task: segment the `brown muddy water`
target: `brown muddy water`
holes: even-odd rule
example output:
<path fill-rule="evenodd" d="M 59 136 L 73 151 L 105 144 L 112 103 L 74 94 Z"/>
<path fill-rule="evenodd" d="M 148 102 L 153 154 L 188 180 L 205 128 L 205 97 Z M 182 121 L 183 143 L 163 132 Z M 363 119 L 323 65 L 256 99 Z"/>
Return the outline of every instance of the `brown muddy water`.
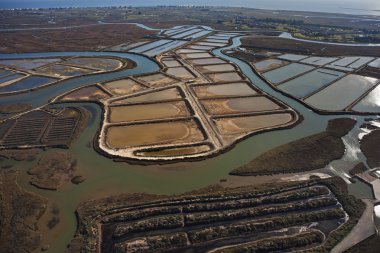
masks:
<path fill-rule="evenodd" d="M 236 117 L 228 118 L 224 118 L 214 119 L 214 122 L 217 127 L 219 131 L 222 135 L 230 135 L 259 130 L 265 128 L 280 126 L 289 122 L 293 119 L 292 115 L 288 113 L 283 113 L 281 114 L 273 114 L 253 116 Z"/>
<path fill-rule="evenodd" d="M 190 116 L 190 112 L 189 112 L 185 103 L 186 102 L 174 102 L 162 103 L 148 104 L 134 105 L 118 106 L 110 107 L 110 123 L 126 122 L 143 120 L 168 118 Z"/>
<path fill-rule="evenodd" d="M 218 64 L 216 65 L 208 65 L 198 66 L 199 69 L 203 72 L 223 72 L 234 71 L 235 69 L 235 67 L 233 65 L 229 64 Z"/>
<path fill-rule="evenodd" d="M 195 142 L 204 140 L 204 137 L 195 121 L 182 121 L 180 122 L 150 123 L 124 126 L 112 126 L 107 129 L 107 134 L 106 141 L 110 148 L 121 148 L 159 144 L 178 144 L 190 142 Z M 145 133 L 142 136 L 141 133 Z"/>
<path fill-rule="evenodd" d="M 165 75 L 161 73 L 155 73 L 157 74 L 153 74 L 136 77 L 136 79 L 145 83 L 150 87 L 156 87 L 171 84 L 177 82 L 176 80 Z"/>
<path fill-rule="evenodd" d="M 167 67 L 178 67 L 182 65 L 179 61 L 172 59 L 169 60 L 165 59 L 161 61 L 163 62 L 162 63 Z"/>
<path fill-rule="evenodd" d="M 213 81 L 216 82 L 229 82 L 238 81 L 242 80 L 242 77 L 237 73 L 239 72 L 230 72 L 226 73 L 222 73 L 210 74 L 206 75 Z"/>
<path fill-rule="evenodd" d="M 215 84 L 210 85 L 194 86 L 192 88 L 196 94 L 198 98 L 224 97 L 227 96 L 241 96 L 254 95 L 258 94 L 257 92 L 250 87 L 247 83 L 241 82 L 237 82 L 237 83 Z"/>
<path fill-rule="evenodd" d="M 166 70 L 166 74 L 167 73 L 182 79 L 190 79 L 195 77 L 187 68 L 183 67 L 172 67 L 174 68 L 169 68 Z"/>
<path fill-rule="evenodd" d="M 220 64 L 227 63 L 227 62 L 219 58 L 214 57 L 212 58 L 208 58 L 200 59 L 190 60 L 191 63 L 195 65 L 205 65 L 216 64 Z"/>
<path fill-rule="evenodd" d="M 127 78 L 128 79 L 124 79 L 108 82 L 103 84 L 105 88 L 106 88 L 116 95 L 124 95 L 133 93 L 144 89 L 146 88 L 137 82 L 131 79 Z"/>

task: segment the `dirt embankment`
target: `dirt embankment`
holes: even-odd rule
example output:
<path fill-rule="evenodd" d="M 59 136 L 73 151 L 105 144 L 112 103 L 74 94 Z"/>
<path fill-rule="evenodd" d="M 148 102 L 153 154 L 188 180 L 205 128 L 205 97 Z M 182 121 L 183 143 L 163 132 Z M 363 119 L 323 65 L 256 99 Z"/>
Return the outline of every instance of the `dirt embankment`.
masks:
<path fill-rule="evenodd" d="M 297 41 L 290 39 L 281 38 L 277 37 L 246 37 L 242 39 L 242 47 L 249 49 L 256 50 L 269 50 L 279 52 L 293 53 L 300 54 L 316 54 L 322 56 L 337 56 L 352 55 L 365 56 L 380 57 L 380 47 L 352 46 L 345 46 L 333 45 L 317 43 Z"/>
<path fill-rule="evenodd" d="M 157 33 L 154 31 L 149 31 L 134 25 L 114 24 L 96 24 L 91 26 L 76 28 L 53 30 L 40 30 L 18 31 L 0 31 L 0 53 L 7 53 L 41 52 L 55 51 L 75 51 L 98 50 L 115 45 L 130 42 L 130 43 L 135 42 L 143 38 L 144 36 Z"/>
<path fill-rule="evenodd" d="M 322 168 L 329 164 L 332 161 L 340 158 L 344 155 L 345 147 L 341 137 L 345 135 L 353 128 L 356 123 L 354 119 L 344 118 L 342 119 L 336 119 L 329 121 L 326 131 L 303 138 L 278 147 L 264 153 L 247 164 L 232 171 L 230 174 L 243 176 L 268 175 L 282 173 L 291 173 L 309 171 Z"/>
<path fill-rule="evenodd" d="M 367 135 L 365 135 L 361 141 L 361 145 L 360 147 L 367 159 L 367 163 L 371 168 L 375 168 L 380 166 L 380 129 L 378 129 L 373 131 Z"/>
<path fill-rule="evenodd" d="M 41 235 L 38 228 L 37 223 L 40 218 L 45 212 L 47 204 L 47 200 L 37 195 L 25 191 L 18 186 L 16 182 L 17 178 L 17 173 L 13 172 L 1 172 L 0 175 L 0 227 L 0 238 L 1 252 L 31 252 L 37 249 L 41 243 Z"/>

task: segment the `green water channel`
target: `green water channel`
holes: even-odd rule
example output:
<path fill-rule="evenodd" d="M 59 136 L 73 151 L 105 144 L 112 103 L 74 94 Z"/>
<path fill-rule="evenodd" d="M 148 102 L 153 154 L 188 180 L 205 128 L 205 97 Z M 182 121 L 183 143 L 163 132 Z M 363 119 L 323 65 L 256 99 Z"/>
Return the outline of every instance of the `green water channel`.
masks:
<path fill-rule="evenodd" d="M 56 191 L 40 190 L 29 184 L 29 177 L 26 171 L 37 162 L 12 162 L 15 168 L 20 169 L 19 184 L 27 190 L 46 197 L 57 204 L 60 210 L 61 221 L 55 228 L 44 235 L 44 241 L 52 246 L 47 252 L 57 253 L 63 251 L 74 235 L 76 228 L 75 210 L 81 202 L 89 199 L 106 196 L 110 194 L 118 194 L 132 192 L 143 192 L 159 194 L 177 194 L 208 186 L 217 183 L 222 179 L 227 177 L 229 172 L 235 168 L 247 163 L 264 152 L 283 144 L 324 130 L 329 119 L 345 116 L 321 116 L 311 111 L 298 102 L 285 96 L 274 90 L 257 76 L 246 62 L 226 56 L 218 49 L 213 53 L 223 58 L 235 62 L 246 76 L 250 79 L 254 86 L 283 101 L 303 115 L 304 119 L 302 123 L 291 129 L 274 131 L 253 136 L 237 144 L 234 148 L 227 152 L 206 160 L 193 162 L 183 162 L 165 165 L 133 165 L 122 162 L 115 162 L 95 152 L 91 145 L 101 122 L 101 110 L 98 105 L 87 103 L 65 104 L 65 106 L 83 106 L 91 112 L 91 119 L 89 125 L 80 136 L 68 150 L 78 159 L 77 174 L 84 176 L 87 180 L 78 185 L 69 184 Z M 87 84 L 107 79 L 112 79 L 122 74 L 98 75 L 83 79 L 73 79 L 69 82 L 80 82 L 75 85 Z M 63 84 L 58 84 L 50 92 L 38 91 L 40 96 L 45 96 L 44 98 L 38 97 L 38 103 L 42 103 L 52 98 L 51 95 L 57 92 Z M 229 48 L 238 46 L 241 42 L 237 37 Z M 122 76 L 132 75 L 134 71 L 124 72 Z"/>

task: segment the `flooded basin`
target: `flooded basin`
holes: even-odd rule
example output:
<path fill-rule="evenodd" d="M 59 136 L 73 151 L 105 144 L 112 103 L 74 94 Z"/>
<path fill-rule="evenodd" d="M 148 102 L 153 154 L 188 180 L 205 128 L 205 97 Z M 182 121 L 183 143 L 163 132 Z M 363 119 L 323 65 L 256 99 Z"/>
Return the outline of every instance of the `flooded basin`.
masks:
<path fill-rule="evenodd" d="M 189 155 L 193 155 L 207 152 L 211 150 L 210 146 L 206 145 L 201 145 L 197 146 L 179 147 L 173 148 L 169 148 L 156 150 L 146 151 L 139 151 L 134 154 L 138 156 L 159 157 L 171 157 Z"/>
<path fill-rule="evenodd" d="M 227 44 L 229 43 L 229 39 L 205 39 L 202 41 L 209 42 L 220 43 Z"/>
<path fill-rule="evenodd" d="M 208 42 L 198 42 L 194 44 L 204 46 L 209 46 L 222 47 L 226 45 L 226 43 L 209 42 Z"/>
<path fill-rule="evenodd" d="M 196 29 L 192 29 L 184 32 L 182 33 L 181 33 L 171 36 L 171 38 L 176 38 L 176 39 L 188 37 L 187 36 L 200 32 L 204 31 L 202 30 L 204 29 L 196 28 Z"/>
<path fill-rule="evenodd" d="M 65 95 L 58 100 L 61 101 L 85 101 L 92 100 L 105 99 L 111 97 L 101 89 L 95 85 L 92 86 L 89 86 L 77 89 Z"/>
<path fill-rule="evenodd" d="M 278 86 L 278 90 L 279 89 L 299 98 L 305 97 L 310 95 L 314 92 L 332 82 L 345 75 L 345 73 L 326 69 L 318 69 L 313 71 L 284 83 Z"/>
<path fill-rule="evenodd" d="M 229 96 L 241 96 L 254 95 L 258 94 L 258 92 L 251 88 L 248 84 L 243 82 L 238 82 L 240 83 L 235 83 L 217 84 L 209 85 L 193 86 L 192 88 L 196 94 L 198 98 L 224 97 Z"/>
<path fill-rule="evenodd" d="M 124 79 L 122 79 L 109 82 L 103 84 L 104 87 L 112 92 L 113 94 L 118 95 L 124 95 L 133 93 L 145 89 L 145 87 L 140 84 L 132 79 L 128 78 Z"/>
<path fill-rule="evenodd" d="M 205 137 L 194 120 L 186 120 L 188 121 L 183 121 L 159 123 L 140 124 L 121 126 L 112 126 L 107 129 L 107 134 L 106 141 L 110 148 L 126 148 L 126 147 L 154 145 L 160 144 L 162 145 L 187 143 L 203 141 Z"/>
<path fill-rule="evenodd" d="M 164 40 L 160 40 L 152 42 L 145 43 L 144 45 L 131 49 L 130 52 L 137 53 L 142 53 L 151 49 L 162 45 L 167 43 L 172 42 L 172 40 L 168 40 L 162 39 Z"/>
<path fill-rule="evenodd" d="M 355 69 L 357 69 L 365 65 L 375 59 L 376 58 L 370 57 L 361 57 L 354 62 L 347 67 L 349 67 Z"/>
<path fill-rule="evenodd" d="M 380 58 L 377 59 L 368 64 L 368 66 L 378 68 L 380 68 Z"/>
<path fill-rule="evenodd" d="M 289 113 L 280 113 L 278 114 L 259 115 L 251 116 L 223 118 L 214 119 L 213 120 L 219 132 L 223 135 L 234 135 L 243 133 L 248 132 L 255 131 L 267 128 L 270 128 L 283 125 L 288 123 L 293 120 L 293 115 Z"/>
<path fill-rule="evenodd" d="M 59 80 L 54 78 L 49 77 L 37 76 L 29 76 L 25 78 L 24 78 L 19 81 L 15 82 L 10 85 L 3 87 L 0 86 L 0 92 L 14 92 L 19 91 L 36 88 L 56 81 Z"/>
<path fill-rule="evenodd" d="M 17 68 L 22 69 L 29 70 L 33 69 L 49 64 L 58 62 L 62 60 L 63 59 L 57 58 L 42 58 L 40 59 L 33 59 L 7 60 L 0 60 L 0 64 L 1 64 Z"/>
<path fill-rule="evenodd" d="M 208 50 L 214 49 L 216 47 L 210 46 L 206 46 L 196 45 L 192 45 L 187 48 L 193 49 Z"/>
<path fill-rule="evenodd" d="M 367 96 L 366 96 L 353 107 L 352 110 L 360 112 L 368 112 L 379 113 L 380 111 L 380 86 L 378 85 L 377 87 L 370 92 L 369 92 Z"/>
<path fill-rule="evenodd" d="M 331 64 L 332 65 L 344 67 L 347 67 L 354 62 L 360 58 L 358 57 L 344 57 L 340 59 Z"/>
<path fill-rule="evenodd" d="M 378 79 L 356 75 L 351 74 L 347 76 L 334 83 L 317 93 L 306 99 L 305 102 L 318 109 L 335 111 L 344 109 L 351 104 L 363 94 L 374 86 L 378 81 Z"/>
<path fill-rule="evenodd" d="M 353 69 L 345 67 L 338 66 L 336 65 L 332 65 L 330 64 L 323 67 L 328 68 L 340 71 L 349 72 L 353 71 Z"/>
<path fill-rule="evenodd" d="M 214 58 L 210 58 L 198 59 L 190 60 L 191 63 L 195 65 L 203 65 L 220 64 L 227 63 L 227 62 L 219 58 L 213 57 Z"/>
<path fill-rule="evenodd" d="M 233 71 L 237 70 L 235 68 L 232 64 L 219 64 L 215 65 L 206 65 L 198 66 L 197 68 L 202 72 L 222 72 Z"/>
<path fill-rule="evenodd" d="M 114 70 L 119 68 L 124 64 L 119 60 L 107 58 L 87 57 L 80 57 L 76 58 L 70 59 L 64 62 L 65 64 L 74 65 L 80 67 L 92 68 L 93 69 L 105 71 L 109 71 Z"/>
<path fill-rule="evenodd" d="M 276 59 L 269 59 L 267 60 L 262 61 L 254 63 L 253 64 L 254 68 L 259 71 L 262 72 L 263 72 L 274 69 L 280 67 L 289 63 L 289 62 Z"/>
<path fill-rule="evenodd" d="M 233 98 L 223 99 L 218 99 L 202 100 L 201 102 L 204 107 L 209 114 L 214 115 L 231 114 L 238 113 L 255 112 L 276 110 L 281 108 L 279 105 L 266 97 L 262 96 L 258 97 Z"/>
<path fill-rule="evenodd" d="M 380 226 L 380 205 L 378 204 L 374 206 L 374 210 L 375 218 L 374 216 L 375 222 L 375 224 L 378 226 Z"/>
<path fill-rule="evenodd" d="M 21 64 L 25 63 L 25 59 L 11 59 L 7 60 L 0 60 L 0 64 L 3 65 L 13 67 L 18 67 L 19 64 Z"/>
<path fill-rule="evenodd" d="M 110 107 L 110 117 L 109 119 L 111 123 L 125 122 L 134 121 L 156 119 L 169 118 L 190 116 L 190 113 L 187 108 L 186 104 L 182 100 L 177 102 L 158 103 L 150 104 L 129 105 L 121 106 L 116 106 Z"/>
<path fill-rule="evenodd" d="M 172 67 L 174 68 L 169 68 L 166 70 L 166 74 L 167 73 L 182 79 L 191 79 L 195 77 L 190 70 L 189 70 L 185 67 Z"/>
<path fill-rule="evenodd" d="M 205 30 L 198 32 L 193 34 L 186 37 L 184 38 L 189 39 L 195 39 L 206 35 L 210 33 L 211 33 L 211 31 Z"/>
<path fill-rule="evenodd" d="M 309 56 L 304 55 L 288 54 L 284 54 L 277 57 L 277 58 L 290 61 L 298 61 L 306 58 Z"/>
<path fill-rule="evenodd" d="M 199 58 L 210 58 L 214 56 L 209 53 L 192 53 L 190 54 L 184 54 L 183 56 L 186 58 L 192 59 Z"/>
<path fill-rule="evenodd" d="M 182 66 L 182 64 L 178 61 L 171 58 L 170 59 L 166 58 L 165 57 L 162 61 L 163 64 L 167 67 L 175 67 Z"/>
<path fill-rule="evenodd" d="M 328 64 L 337 60 L 338 60 L 338 58 L 332 57 L 311 57 L 301 60 L 302 63 L 304 63 L 318 66 L 322 66 Z"/>
<path fill-rule="evenodd" d="M 130 103 L 134 103 L 149 102 L 167 100 L 174 99 L 178 99 L 182 98 L 182 96 L 177 88 L 169 88 L 171 89 L 167 89 L 159 91 L 151 92 L 144 94 L 127 98 L 125 99 L 116 100 L 111 103 L 113 105 L 123 104 Z"/>
<path fill-rule="evenodd" d="M 187 41 L 175 40 L 160 46 L 144 52 L 145 55 L 151 57 L 153 57 L 160 54 L 175 48 L 187 43 Z"/>
<path fill-rule="evenodd" d="M 1 69 L 0 70 L 0 79 L 6 76 L 11 75 L 15 73 L 17 73 L 9 70 Z"/>
<path fill-rule="evenodd" d="M 0 79 L 0 86 L 5 86 L 9 84 L 26 76 L 26 75 L 18 73 L 13 74 L 4 76 L 1 78 Z"/>
<path fill-rule="evenodd" d="M 314 69 L 314 67 L 307 65 L 297 63 L 293 63 L 288 65 L 287 65 L 270 71 L 263 74 L 263 75 L 266 79 L 272 83 L 277 84 L 304 73 Z"/>
<path fill-rule="evenodd" d="M 207 39 L 211 39 L 224 40 L 228 40 L 232 37 L 228 35 L 221 35 L 217 34 L 217 35 L 208 36 Z"/>
<path fill-rule="evenodd" d="M 175 52 L 180 54 L 185 53 L 199 53 L 206 52 L 205 50 L 189 49 L 179 49 Z"/>
<path fill-rule="evenodd" d="M 51 75 L 59 77 L 68 77 L 84 75 L 89 74 L 94 72 L 93 70 L 63 65 L 57 64 L 53 65 L 51 65 L 44 67 L 38 68 L 36 71 L 41 74 Z"/>
<path fill-rule="evenodd" d="M 352 69 L 356 69 L 361 67 L 365 65 L 369 62 L 373 61 L 376 58 L 370 57 L 344 57 L 339 60 L 332 63 L 331 65 L 335 66 L 344 67 Z"/>
<path fill-rule="evenodd" d="M 178 81 L 162 73 L 156 73 L 154 74 L 145 75 L 141 76 L 137 76 L 136 79 L 145 83 L 150 87 L 157 87 L 172 84 Z"/>
<path fill-rule="evenodd" d="M 164 34 L 171 36 L 172 35 L 181 33 L 185 31 L 193 29 L 193 28 L 190 27 L 190 28 L 186 26 L 177 26 L 179 27 L 175 27 L 171 29 L 165 31 Z"/>
<path fill-rule="evenodd" d="M 240 81 L 244 79 L 238 74 L 240 73 L 237 72 L 229 72 L 227 73 L 220 73 L 208 74 L 207 76 L 214 82 L 225 82 Z"/>

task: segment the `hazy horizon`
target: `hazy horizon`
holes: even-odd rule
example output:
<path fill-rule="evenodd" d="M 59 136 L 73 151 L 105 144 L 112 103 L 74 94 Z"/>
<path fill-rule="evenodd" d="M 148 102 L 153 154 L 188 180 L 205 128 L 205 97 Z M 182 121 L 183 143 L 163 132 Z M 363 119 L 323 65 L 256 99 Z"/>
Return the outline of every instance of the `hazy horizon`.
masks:
<path fill-rule="evenodd" d="M 206 5 L 203 0 L 163 0 L 159 1 L 153 0 L 88 0 L 81 1 L 67 0 L 41 0 L 37 1 L 25 0 L 17 0 L 11 1 L 7 1 L 0 1 L 0 9 L 25 8 L 50 8 L 73 7 L 90 7 L 121 6 L 147 6 L 170 5 L 182 5 L 213 6 L 242 7 L 246 7 L 262 9 L 279 10 L 311 11 L 318 12 L 344 13 L 348 14 L 365 15 L 380 15 L 380 1 L 376 0 L 365 0 L 361 1 L 353 0 L 237 0 L 229 2 L 218 0 L 208 0 Z"/>

